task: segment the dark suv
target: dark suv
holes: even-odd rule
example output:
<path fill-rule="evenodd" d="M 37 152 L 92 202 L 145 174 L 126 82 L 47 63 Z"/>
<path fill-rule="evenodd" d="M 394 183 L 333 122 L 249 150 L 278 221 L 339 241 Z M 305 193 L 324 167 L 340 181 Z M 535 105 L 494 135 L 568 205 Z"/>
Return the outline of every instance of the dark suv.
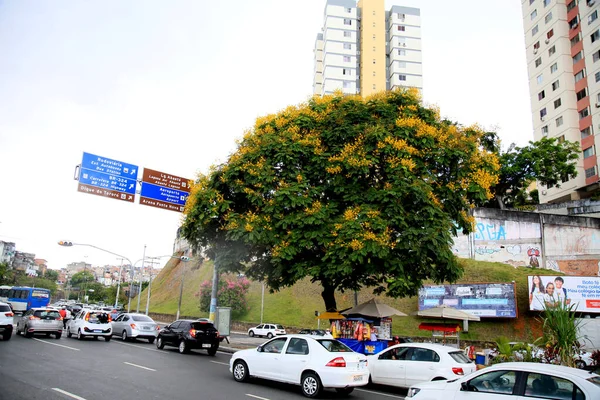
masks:
<path fill-rule="evenodd" d="M 223 338 L 219 336 L 219 333 L 212 323 L 205 321 L 181 320 L 177 320 L 159 331 L 156 343 L 157 349 L 162 349 L 167 345 L 178 347 L 180 353 L 187 353 L 192 349 L 206 349 L 209 355 L 214 356 L 219 348 L 219 344 Z"/>

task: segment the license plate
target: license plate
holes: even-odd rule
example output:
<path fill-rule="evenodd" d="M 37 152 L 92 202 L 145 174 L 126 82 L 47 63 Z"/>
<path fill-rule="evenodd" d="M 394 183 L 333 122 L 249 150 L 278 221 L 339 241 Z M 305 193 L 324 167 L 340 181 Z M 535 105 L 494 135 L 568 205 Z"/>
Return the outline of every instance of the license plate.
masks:
<path fill-rule="evenodd" d="M 148 330 L 151 328 L 146 326 L 145 326 L 141 328 L 143 328 L 143 330 Z"/>
<path fill-rule="evenodd" d="M 94 333 L 102 333 L 102 330 L 94 330 Z"/>
<path fill-rule="evenodd" d="M 54 321 L 51 320 L 43 320 L 44 323 L 50 323 Z"/>
<path fill-rule="evenodd" d="M 363 375 L 356 375 L 352 377 L 354 382 L 359 382 L 363 381 Z"/>
<path fill-rule="evenodd" d="M 202 348 L 210 348 L 213 346 L 210 344 L 202 344 Z"/>

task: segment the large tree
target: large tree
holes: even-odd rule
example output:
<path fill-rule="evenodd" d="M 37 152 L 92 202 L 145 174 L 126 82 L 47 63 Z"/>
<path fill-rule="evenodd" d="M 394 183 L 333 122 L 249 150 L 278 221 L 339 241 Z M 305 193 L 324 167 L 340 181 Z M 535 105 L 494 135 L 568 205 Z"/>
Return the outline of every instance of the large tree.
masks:
<path fill-rule="evenodd" d="M 497 135 L 493 132 L 488 132 L 484 143 L 488 149 L 496 153 L 500 161 L 500 167 L 498 183 L 491 188 L 495 198 L 485 205 L 489 207 L 505 209 L 518 205 L 527 197 L 526 192 L 531 183 L 535 181 L 545 186 L 560 186 L 563 181 L 577 176 L 576 165 L 580 152 L 580 144 L 567 141 L 560 142 L 557 138 L 544 138 L 535 142 L 530 141 L 527 146 L 521 147 L 511 144 L 506 151 L 502 152 Z"/>
<path fill-rule="evenodd" d="M 374 287 L 374 293 L 395 296 L 416 295 L 424 280 L 455 282 L 462 272 L 451 250 L 452 237 L 458 229 L 470 232 L 473 221 L 468 212 L 473 203 L 491 199 L 490 186 L 496 183 L 497 157 L 483 146 L 487 134 L 477 127 L 464 127 L 440 118 L 437 110 L 423 106 L 415 90 L 385 92 L 369 97 L 334 95 L 313 98 L 304 104 L 289 107 L 274 115 L 258 118 L 253 128 L 246 133 L 227 162 L 214 168 L 206 175 L 200 175 L 193 186 L 186 207 L 182 233 L 189 242 L 213 255 L 220 268 L 232 270 L 248 264 L 247 276 L 265 281 L 273 291 L 288 286 L 306 277 L 320 283 L 326 309 L 336 309 L 335 290 L 357 290 L 362 287 Z"/>

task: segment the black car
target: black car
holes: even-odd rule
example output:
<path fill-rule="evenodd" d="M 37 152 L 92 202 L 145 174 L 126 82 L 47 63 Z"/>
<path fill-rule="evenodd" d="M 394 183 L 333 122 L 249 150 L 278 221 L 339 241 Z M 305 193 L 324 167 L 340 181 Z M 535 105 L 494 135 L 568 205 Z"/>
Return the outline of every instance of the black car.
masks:
<path fill-rule="evenodd" d="M 178 347 L 180 353 L 187 353 L 192 349 L 206 349 L 209 355 L 214 356 L 219 348 L 219 344 L 223 339 L 213 324 L 207 321 L 181 320 L 177 320 L 159 331 L 156 343 L 157 349 L 163 349 L 165 345 Z"/>

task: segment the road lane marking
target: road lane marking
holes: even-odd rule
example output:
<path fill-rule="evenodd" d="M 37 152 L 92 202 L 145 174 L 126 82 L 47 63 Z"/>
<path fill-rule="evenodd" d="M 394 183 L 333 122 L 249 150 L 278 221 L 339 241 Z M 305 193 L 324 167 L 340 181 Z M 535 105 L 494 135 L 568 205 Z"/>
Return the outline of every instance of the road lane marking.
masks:
<path fill-rule="evenodd" d="M 158 352 L 164 354 L 169 354 L 169 352 L 167 352 L 160 350 L 152 348 L 149 348 L 141 346 L 130 344 L 124 343 L 117 341 L 111 341 L 112 343 L 116 343 L 116 344 L 128 346 L 137 348 L 149 351 L 153 351 Z"/>
<path fill-rule="evenodd" d="M 214 361 L 209 361 L 212 363 L 223 365 L 229 366 L 229 363 Z"/>
<path fill-rule="evenodd" d="M 35 338 L 32 338 L 33 340 L 48 344 L 56 346 L 61 347 L 72 350 L 76 351 L 80 351 L 80 349 L 71 347 L 64 345 L 59 344 Z"/>
<path fill-rule="evenodd" d="M 269 399 L 262 397 L 250 394 L 246 394 L 247 396 L 261 400 L 269 400 Z"/>
<path fill-rule="evenodd" d="M 156 372 L 156 370 L 151 368 L 146 367 L 139 365 L 127 362 L 124 362 L 124 364 L 125 364 L 136 367 L 147 370 Z"/>
<path fill-rule="evenodd" d="M 52 388 L 53 390 L 58 392 L 75 399 L 80 400 L 87 400 L 84 398 L 71 393 L 58 388 Z"/>
<path fill-rule="evenodd" d="M 380 392 L 373 391 L 362 389 L 357 389 L 355 390 L 367 393 L 375 394 L 379 395 L 384 396 L 401 399 L 405 399 L 405 397 L 398 396 L 384 393 Z"/>

